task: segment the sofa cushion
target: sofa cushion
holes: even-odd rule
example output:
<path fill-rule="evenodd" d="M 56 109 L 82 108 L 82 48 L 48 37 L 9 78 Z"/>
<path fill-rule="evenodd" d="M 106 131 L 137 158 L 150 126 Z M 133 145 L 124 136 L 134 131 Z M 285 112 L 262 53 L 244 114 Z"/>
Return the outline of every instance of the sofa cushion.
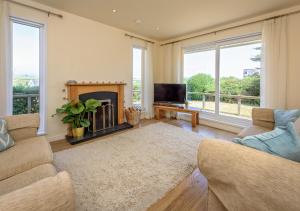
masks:
<path fill-rule="evenodd" d="M 284 128 L 286 128 L 289 122 L 296 122 L 296 121 L 300 116 L 300 109 L 286 110 L 276 109 L 274 110 L 275 122 L 275 127 Z"/>
<path fill-rule="evenodd" d="M 238 138 L 234 139 L 234 142 L 239 144 L 270 153 L 271 154 L 279 156 L 295 161 L 300 162 L 300 138 L 298 135 L 293 123 L 289 122 L 286 129 L 276 128 L 272 131 L 265 133 L 257 135 L 252 136 L 248 136 L 242 139 Z"/>
<path fill-rule="evenodd" d="M 10 134 L 14 139 L 16 141 L 17 141 L 34 137 L 37 135 L 37 129 L 39 126 L 39 114 L 35 113 L 37 114 L 27 114 L 8 116 L 4 117 L 4 118 L 7 122 L 8 130 Z"/>
<path fill-rule="evenodd" d="M 251 136 L 256 135 L 267 132 L 271 131 L 271 129 L 263 127 L 257 126 L 251 126 L 249 127 L 244 129 L 237 135 L 242 138 L 243 138 L 247 136 Z"/>
<path fill-rule="evenodd" d="M 274 128 L 274 124 L 275 122 L 274 118 L 274 114 L 273 109 L 261 108 L 253 108 L 252 111 L 252 115 L 253 125 L 255 125 L 261 127 L 267 128 L 271 130 L 275 129 Z"/>
<path fill-rule="evenodd" d="M 47 177 L 51 177 L 56 175 L 57 174 L 56 170 L 52 164 L 45 164 L 36 167 L 29 170 L 16 175 L 1 181 L 0 182 L 0 195 L 2 195 L 13 191 L 24 187 Z"/>
<path fill-rule="evenodd" d="M 6 150 L 14 145 L 14 141 L 12 137 L 8 134 L 7 127 L 7 123 L 4 119 L 0 119 L 0 152 L 1 152 Z"/>
<path fill-rule="evenodd" d="M 51 211 L 74 211 L 75 209 L 74 192 L 72 187 L 71 178 L 67 172 L 59 172 L 56 176 L 52 177 L 48 177 L 25 187 L 6 194 L 0 196 L 0 210 L 11 211 Z"/>
<path fill-rule="evenodd" d="M 1 163 L 0 168 L 0 181 L 7 178 L 23 172 L 42 164 L 51 163 L 53 160 L 53 154 L 50 146 L 47 140 L 42 136 L 27 139 L 21 142 L 16 142 L 15 146 L 5 151 L 0 153 L 0 159 Z"/>

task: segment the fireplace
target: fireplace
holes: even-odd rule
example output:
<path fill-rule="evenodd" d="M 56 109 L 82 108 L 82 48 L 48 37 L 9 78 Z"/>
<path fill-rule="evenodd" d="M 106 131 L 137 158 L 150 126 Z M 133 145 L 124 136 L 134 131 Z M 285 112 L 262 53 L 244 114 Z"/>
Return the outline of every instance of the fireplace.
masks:
<path fill-rule="evenodd" d="M 114 92 L 94 92 L 90 93 L 87 93 L 79 95 L 79 101 L 80 99 L 83 103 L 84 102 L 89 99 L 94 99 L 99 100 L 100 104 L 102 105 L 98 108 L 96 113 L 91 113 L 87 114 L 89 119 L 91 123 L 91 125 L 89 129 L 90 132 L 94 132 L 112 127 L 119 124 L 118 123 L 118 93 Z"/>
<path fill-rule="evenodd" d="M 97 137 L 106 135 L 122 130 L 127 129 L 133 127 L 124 121 L 124 88 L 125 84 L 121 83 L 116 83 L 112 84 L 110 83 L 90 83 L 86 84 L 84 83 L 79 84 L 65 84 L 68 88 L 68 99 L 72 101 L 80 100 L 80 101 L 84 102 L 90 99 L 95 99 L 100 101 L 101 105 L 96 112 L 91 112 L 86 114 L 91 123 L 89 128 L 86 128 L 85 134 L 84 138 L 76 139 L 70 136 L 66 136 L 66 138 L 71 144 L 75 144 L 92 139 Z"/>

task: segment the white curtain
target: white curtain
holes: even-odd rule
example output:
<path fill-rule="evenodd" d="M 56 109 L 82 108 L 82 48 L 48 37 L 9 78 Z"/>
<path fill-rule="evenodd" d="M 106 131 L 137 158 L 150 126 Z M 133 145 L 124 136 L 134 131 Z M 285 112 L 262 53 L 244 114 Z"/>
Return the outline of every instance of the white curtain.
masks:
<path fill-rule="evenodd" d="M 3 116 L 8 114 L 8 104 L 9 96 L 7 86 L 8 88 L 7 82 L 8 84 L 8 57 L 7 53 L 8 45 L 8 29 L 9 25 L 8 14 L 8 3 L 5 1 L 0 0 L 0 52 L 0 116 Z"/>
<path fill-rule="evenodd" d="M 153 107 L 154 93 L 153 94 L 154 88 L 153 75 L 154 69 L 153 46 L 152 44 L 147 44 L 146 51 L 145 49 L 145 54 L 144 71 L 142 75 L 143 77 L 143 95 L 142 93 L 143 101 L 142 99 L 143 105 L 143 110 L 144 110 L 143 114 L 143 118 L 149 119 L 154 117 Z"/>
<path fill-rule="evenodd" d="M 269 20 L 264 22 L 263 27 L 262 40 L 263 38 L 263 61 L 262 88 L 262 106 L 270 108 L 286 108 L 287 73 L 288 66 L 287 61 L 287 17 L 285 16 L 273 20 Z"/>
<path fill-rule="evenodd" d="M 183 58 L 183 53 L 181 43 L 173 43 L 175 44 L 163 46 L 162 52 L 163 54 L 162 60 L 159 62 L 163 64 L 161 68 L 162 70 L 160 71 L 164 71 L 164 79 L 163 81 L 167 83 L 182 83 L 183 79 L 183 68 L 182 64 Z"/>

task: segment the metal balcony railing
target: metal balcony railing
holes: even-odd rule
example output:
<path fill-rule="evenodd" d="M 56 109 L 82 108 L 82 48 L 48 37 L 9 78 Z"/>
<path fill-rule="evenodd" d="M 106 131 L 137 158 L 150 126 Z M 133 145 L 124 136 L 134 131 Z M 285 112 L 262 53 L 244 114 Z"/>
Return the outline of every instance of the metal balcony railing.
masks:
<path fill-rule="evenodd" d="M 248 106 L 255 107 L 259 106 L 260 102 L 260 97 L 258 96 L 254 96 L 236 95 L 220 94 L 220 103 L 226 103 L 231 104 L 231 108 L 232 107 L 236 104 L 236 109 L 230 109 L 230 111 L 222 111 L 222 108 L 220 109 L 222 113 L 234 114 L 240 116 L 241 116 L 241 113 L 242 101 L 246 102 L 243 104 Z M 206 104 L 209 102 L 215 102 L 216 94 L 214 93 L 191 92 L 190 91 L 189 93 L 188 91 L 187 96 L 188 101 L 201 101 L 202 103 L 202 109 L 204 109 L 208 110 L 210 109 L 206 109 Z"/>

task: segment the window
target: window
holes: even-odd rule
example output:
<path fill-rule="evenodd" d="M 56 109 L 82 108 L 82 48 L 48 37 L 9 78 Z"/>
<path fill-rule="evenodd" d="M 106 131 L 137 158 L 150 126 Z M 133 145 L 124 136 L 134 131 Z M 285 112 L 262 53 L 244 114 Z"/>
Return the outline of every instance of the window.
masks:
<path fill-rule="evenodd" d="M 11 113 L 14 115 L 32 113 L 41 113 L 41 123 L 40 132 L 44 132 L 44 128 L 45 98 L 44 94 L 45 92 L 45 84 L 44 77 L 45 73 L 44 46 L 43 25 L 38 24 L 14 18 L 11 18 L 11 37 L 12 63 L 11 82 L 12 104 L 10 107 Z"/>
<path fill-rule="evenodd" d="M 135 106 L 142 106 L 142 92 L 143 86 L 142 79 L 144 55 L 144 49 L 134 47 L 133 50 L 133 80 L 132 78 L 133 84 L 132 83 L 133 90 L 132 88 L 133 96 L 132 94 L 133 104 Z"/>
<path fill-rule="evenodd" d="M 188 95 L 187 93 L 187 98 L 191 106 L 201 108 L 205 110 L 215 112 L 215 63 L 216 49 L 211 49 L 209 50 L 200 51 L 192 52 L 188 52 L 184 54 L 184 78 L 187 85 Z"/>
<path fill-rule="evenodd" d="M 185 49 L 184 56 L 184 79 L 188 90 L 187 97 L 191 106 L 200 108 L 206 111 L 211 112 L 217 115 L 244 118 L 250 119 L 251 115 L 252 107 L 260 107 L 260 84 L 261 62 L 261 51 L 262 45 L 259 35 L 242 38 L 234 39 L 227 41 L 222 41 L 211 44 L 205 47 Z"/>

